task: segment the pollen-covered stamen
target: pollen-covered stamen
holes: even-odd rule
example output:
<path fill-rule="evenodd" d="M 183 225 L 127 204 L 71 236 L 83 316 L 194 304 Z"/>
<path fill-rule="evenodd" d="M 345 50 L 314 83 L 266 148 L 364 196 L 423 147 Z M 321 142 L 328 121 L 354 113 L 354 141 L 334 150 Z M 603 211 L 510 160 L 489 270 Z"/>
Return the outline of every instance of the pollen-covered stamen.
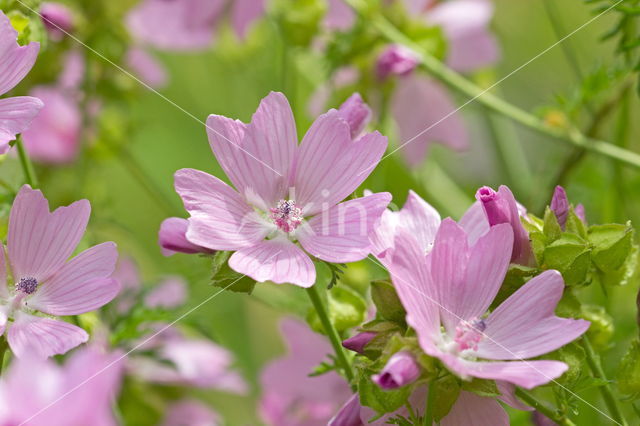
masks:
<path fill-rule="evenodd" d="M 16 285 L 16 290 L 28 295 L 34 293 L 36 290 L 38 285 L 38 281 L 32 277 L 22 277 Z"/>
<path fill-rule="evenodd" d="M 302 223 L 303 219 L 302 210 L 298 208 L 293 200 L 280 200 L 275 208 L 270 208 L 270 217 L 279 229 L 285 232 L 291 232 L 297 228 Z"/>
<path fill-rule="evenodd" d="M 458 351 L 463 351 L 469 349 L 477 350 L 479 342 L 483 339 L 484 335 L 483 333 L 486 328 L 485 320 L 476 318 L 469 321 L 462 321 L 456 328 L 456 333 L 454 339 L 458 346 Z"/>

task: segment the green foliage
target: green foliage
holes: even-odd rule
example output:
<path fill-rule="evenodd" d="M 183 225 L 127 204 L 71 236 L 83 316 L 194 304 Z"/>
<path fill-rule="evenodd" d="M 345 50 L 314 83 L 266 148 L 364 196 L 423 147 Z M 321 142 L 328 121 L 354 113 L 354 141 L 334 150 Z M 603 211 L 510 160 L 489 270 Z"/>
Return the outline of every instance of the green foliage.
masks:
<path fill-rule="evenodd" d="M 587 332 L 590 341 L 596 349 L 602 350 L 607 348 L 614 332 L 613 318 L 607 313 L 603 306 L 583 304 L 582 307 L 581 317 L 591 322 L 591 324 Z"/>
<path fill-rule="evenodd" d="M 577 384 L 583 373 L 584 369 L 584 361 L 586 357 L 585 350 L 579 345 L 579 340 L 568 344 L 553 352 L 544 356 L 543 359 L 553 359 L 561 361 L 567 364 L 569 368 L 563 375 L 556 379 L 557 382 L 570 389 Z"/>
<path fill-rule="evenodd" d="M 435 393 L 434 406 L 433 404 L 434 412 L 433 414 L 435 422 L 439 422 L 449 413 L 460 393 L 461 389 L 460 381 L 453 375 L 448 374 L 434 382 L 433 390 Z"/>
<path fill-rule="evenodd" d="M 297 0 L 295 1 L 279 1 L 275 3 L 274 8 L 283 36 L 287 44 L 300 47 L 308 46 L 318 32 L 319 25 L 326 11 L 326 2 L 319 0 Z"/>
<path fill-rule="evenodd" d="M 501 394 L 496 385 L 495 381 L 483 379 L 474 378 L 470 381 L 466 381 L 462 383 L 462 389 L 466 391 L 474 393 L 481 396 L 488 397 L 499 397 Z"/>
<path fill-rule="evenodd" d="M 336 329 L 340 332 L 347 330 L 361 324 L 365 320 L 366 316 L 367 304 L 360 294 L 346 286 L 338 286 L 327 292 L 327 307 L 329 316 Z M 313 329 L 322 333 L 324 329 L 315 310 L 310 310 L 307 316 L 307 320 Z"/>
<path fill-rule="evenodd" d="M 228 260 L 232 253 L 233 252 L 219 251 L 212 256 L 212 266 L 211 285 L 227 290 L 235 292 L 251 294 L 256 284 L 256 281 L 246 275 L 238 273 L 229 267 Z"/>
<path fill-rule="evenodd" d="M 379 314 L 385 319 L 400 324 L 404 324 L 406 312 L 393 286 L 389 281 L 381 280 L 371 282 L 371 296 Z"/>
<path fill-rule="evenodd" d="M 636 399 L 640 398 L 640 340 L 634 339 L 631 344 L 628 351 L 625 355 L 620 363 L 617 378 L 618 387 L 623 394 L 629 395 L 631 399 Z"/>

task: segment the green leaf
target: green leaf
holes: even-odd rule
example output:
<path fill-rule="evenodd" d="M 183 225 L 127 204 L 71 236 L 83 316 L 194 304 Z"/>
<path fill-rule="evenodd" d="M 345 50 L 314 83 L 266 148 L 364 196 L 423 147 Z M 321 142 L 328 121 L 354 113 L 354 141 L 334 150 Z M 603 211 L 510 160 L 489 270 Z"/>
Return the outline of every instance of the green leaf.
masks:
<path fill-rule="evenodd" d="M 630 348 L 621 361 L 617 376 L 618 386 L 622 394 L 633 395 L 640 394 L 640 342 L 636 339 L 631 344 Z"/>
<path fill-rule="evenodd" d="M 434 407 L 434 422 L 440 422 L 450 411 L 459 396 L 461 389 L 458 379 L 452 375 L 448 375 L 436 381 L 434 388 L 435 392 Z"/>
<path fill-rule="evenodd" d="M 327 303 L 329 316 L 336 329 L 341 332 L 359 325 L 366 319 L 367 304 L 361 295 L 346 286 L 338 286 L 327 292 Z M 315 310 L 310 310 L 307 319 L 312 328 L 318 332 L 323 333 L 324 329 Z"/>
<path fill-rule="evenodd" d="M 390 282 L 383 280 L 371 282 L 371 296 L 379 314 L 385 319 L 400 324 L 404 324 L 405 320 L 406 312 L 396 292 L 394 287 Z"/>
<path fill-rule="evenodd" d="M 230 268 L 228 264 L 228 260 L 232 253 L 227 251 L 217 251 L 212 257 L 212 272 L 211 285 L 235 292 L 251 294 L 256 284 L 256 281 L 245 275 L 239 273 Z"/>
<path fill-rule="evenodd" d="M 290 45 L 299 46 L 308 46 L 318 32 L 319 25 L 325 13 L 327 7 L 325 2 L 321 0 L 297 0 L 293 2 L 280 0 L 275 3 L 274 9 L 283 35 Z"/>
<path fill-rule="evenodd" d="M 405 404 L 412 390 L 412 386 L 407 386 L 394 390 L 384 391 L 377 385 L 373 383 L 368 375 L 364 374 L 360 379 L 358 385 L 358 392 L 360 399 L 360 403 L 364 406 L 370 407 L 378 413 L 382 414 L 395 411 Z"/>
<path fill-rule="evenodd" d="M 587 332 L 590 341 L 596 349 L 603 349 L 607 348 L 610 340 L 613 335 L 614 331 L 613 319 L 602 306 L 594 305 L 583 305 L 582 310 L 581 317 L 591 322 L 591 324 Z"/>
<path fill-rule="evenodd" d="M 590 227 L 588 232 L 589 240 L 594 245 L 593 255 L 593 259 L 596 266 L 603 272 L 615 272 L 622 267 L 632 250 L 633 230 L 629 224 L 625 225 L 617 224 L 608 224 L 606 225 L 597 225 Z"/>
<path fill-rule="evenodd" d="M 577 235 L 584 239 L 587 239 L 588 233 L 587 228 L 585 224 L 575 213 L 573 206 L 571 206 L 568 214 L 567 219 L 565 226 L 565 232 L 572 233 Z"/>
<path fill-rule="evenodd" d="M 562 236 L 547 246 L 544 250 L 542 268 L 545 269 L 555 269 L 562 273 L 566 285 L 579 285 L 585 282 L 591 265 L 590 260 L 591 253 L 585 240 L 573 234 L 565 233 Z"/>
<path fill-rule="evenodd" d="M 543 232 L 549 244 L 561 237 L 562 233 L 562 229 L 557 220 L 555 213 L 548 207 L 547 207 L 545 211 Z"/>
<path fill-rule="evenodd" d="M 491 380 L 481 379 L 475 378 L 470 381 L 463 382 L 462 389 L 466 391 L 472 392 L 478 395 L 488 397 L 497 397 L 501 395 L 501 394 L 496 385 L 495 381 Z"/>

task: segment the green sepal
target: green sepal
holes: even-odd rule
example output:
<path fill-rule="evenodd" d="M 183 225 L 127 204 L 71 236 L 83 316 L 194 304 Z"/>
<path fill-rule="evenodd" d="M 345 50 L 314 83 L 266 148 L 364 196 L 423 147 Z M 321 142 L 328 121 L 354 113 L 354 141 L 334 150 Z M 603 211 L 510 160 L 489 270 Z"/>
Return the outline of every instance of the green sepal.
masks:
<path fill-rule="evenodd" d="M 625 225 L 617 224 L 609 224 L 605 225 L 596 225 L 589 228 L 588 236 L 589 240 L 594 246 L 593 253 L 594 264 L 602 271 L 606 273 L 615 272 L 621 268 L 632 251 L 633 240 L 633 230 L 629 224 Z"/>
<path fill-rule="evenodd" d="M 378 314 L 387 320 L 400 324 L 404 324 L 405 322 L 406 312 L 395 290 L 395 288 L 389 281 L 383 280 L 379 280 L 371 282 L 371 297 L 377 309 Z"/>
<path fill-rule="evenodd" d="M 586 282 L 591 263 L 591 251 L 587 242 L 578 236 L 570 233 L 563 233 L 561 237 L 557 239 L 545 247 L 541 265 L 543 269 L 554 269 L 559 271 L 563 276 L 566 285 L 570 286 L 575 285 L 580 285 Z"/>
<path fill-rule="evenodd" d="M 516 291 L 524 285 L 527 281 L 540 273 L 539 268 L 533 268 L 516 264 L 511 264 L 508 270 L 504 280 L 491 306 L 492 310 L 496 308 Z"/>
<path fill-rule="evenodd" d="M 361 295 L 353 290 L 346 286 L 337 286 L 327 292 L 327 303 L 329 318 L 339 332 L 358 326 L 366 319 L 367 304 Z M 324 329 L 315 310 L 311 309 L 307 316 L 307 320 L 311 327 L 318 332 L 323 333 Z"/>
<path fill-rule="evenodd" d="M 470 381 L 466 381 L 462 383 L 462 389 L 466 391 L 474 393 L 481 396 L 494 398 L 495 397 L 499 397 L 501 394 L 497 387 L 495 381 L 484 379 L 474 378 Z"/>
<path fill-rule="evenodd" d="M 256 281 L 246 275 L 238 273 L 229 267 L 228 260 L 232 253 L 228 251 L 218 251 L 212 257 L 212 268 L 211 285 L 222 288 L 225 290 L 241 293 L 251 294 L 256 284 Z"/>
<path fill-rule="evenodd" d="M 395 411 L 405 404 L 413 389 L 412 385 L 393 390 L 383 390 L 376 384 L 372 382 L 368 372 L 365 369 L 365 374 L 362 375 L 358 383 L 358 392 L 361 405 L 366 406 L 371 408 L 380 414 L 389 413 Z"/>
<path fill-rule="evenodd" d="M 434 418 L 434 422 L 438 423 L 448 414 L 458 398 L 461 391 L 461 386 L 459 380 L 454 376 L 449 374 L 437 380 L 435 384 L 435 397 L 433 406 L 434 410 L 433 416 Z"/>

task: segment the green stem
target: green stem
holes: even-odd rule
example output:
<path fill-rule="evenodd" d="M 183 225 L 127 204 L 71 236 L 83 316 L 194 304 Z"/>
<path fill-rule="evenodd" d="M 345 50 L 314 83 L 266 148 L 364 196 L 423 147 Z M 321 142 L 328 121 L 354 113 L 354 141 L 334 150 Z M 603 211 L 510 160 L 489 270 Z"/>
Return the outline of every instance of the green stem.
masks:
<path fill-rule="evenodd" d="M 336 355 L 337 359 L 343 370 L 349 382 L 353 382 L 354 375 L 341 343 L 341 339 L 331 321 L 318 291 L 318 284 L 307 288 L 307 293 L 313 305 L 324 328 L 326 333 L 330 340 Z"/>
<path fill-rule="evenodd" d="M 20 136 L 18 136 L 15 142 L 15 146 L 17 150 L 20 163 L 24 173 L 26 183 L 30 185 L 33 189 L 38 187 L 38 182 L 36 174 L 32 163 L 28 155 L 25 150 L 23 142 Z"/>
<path fill-rule="evenodd" d="M 427 398 L 425 412 L 423 424 L 425 426 L 433 426 L 433 415 L 435 399 L 436 387 L 436 379 L 429 380 Z"/>
<path fill-rule="evenodd" d="M 522 400 L 535 409 L 556 423 L 562 426 L 574 426 L 574 423 L 568 418 L 557 410 L 551 407 L 540 401 L 532 394 L 520 388 L 516 388 L 515 394 Z"/>
<path fill-rule="evenodd" d="M 423 67 L 433 76 L 470 99 L 462 106 L 475 101 L 500 114 L 524 126 L 534 130 L 542 134 L 597 154 L 611 158 L 633 167 L 640 168 L 640 154 L 619 147 L 607 142 L 588 137 L 576 130 L 568 130 L 551 127 L 537 117 L 507 102 L 486 90 L 484 90 L 449 68 L 436 58 L 427 52 L 424 48 L 407 37 L 383 17 L 379 16 L 367 17 L 371 25 L 379 31 L 381 35 L 391 42 L 403 45 L 413 50 L 417 55 Z M 358 11 L 354 0 L 347 0 Z M 499 80 L 494 86 L 500 83 Z"/>
<path fill-rule="evenodd" d="M 628 424 L 623 416 L 617 400 L 612 391 L 603 369 L 602 368 L 599 357 L 594 351 L 587 336 L 585 334 L 582 339 L 582 344 L 586 354 L 586 359 L 594 377 L 602 380 L 606 382 L 605 384 L 599 387 L 600 391 L 612 417 L 615 421 L 624 426 Z"/>
<path fill-rule="evenodd" d="M 8 343 L 6 337 L 2 336 L 1 338 L 0 336 L 0 374 L 2 374 L 2 372 L 5 360 L 6 354 L 8 351 Z"/>

